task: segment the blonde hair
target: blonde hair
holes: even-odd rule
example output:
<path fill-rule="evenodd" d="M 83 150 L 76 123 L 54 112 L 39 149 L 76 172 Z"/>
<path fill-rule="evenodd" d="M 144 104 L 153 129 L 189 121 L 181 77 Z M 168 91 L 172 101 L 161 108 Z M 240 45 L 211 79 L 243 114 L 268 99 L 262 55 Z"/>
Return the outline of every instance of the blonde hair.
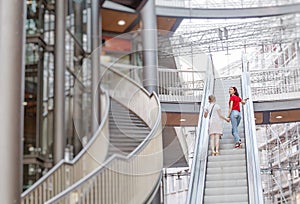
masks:
<path fill-rule="evenodd" d="M 210 103 L 211 102 L 215 102 L 216 101 L 216 97 L 213 95 L 211 95 L 208 97 Z"/>

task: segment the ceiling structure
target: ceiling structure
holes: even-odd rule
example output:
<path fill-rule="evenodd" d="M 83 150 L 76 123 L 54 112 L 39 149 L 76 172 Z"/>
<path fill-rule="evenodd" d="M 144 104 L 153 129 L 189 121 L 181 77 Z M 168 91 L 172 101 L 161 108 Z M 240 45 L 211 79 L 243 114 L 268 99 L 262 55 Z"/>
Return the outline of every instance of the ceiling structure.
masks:
<path fill-rule="evenodd" d="M 252 19 L 240 20 L 240 23 L 233 23 L 233 24 L 221 22 L 215 22 L 211 20 L 209 28 L 202 24 L 193 24 L 193 26 L 180 26 L 174 35 L 167 40 L 164 38 L 159 39 L 160 49 L 166 54 L 159 57 L 181 56 L 201 53 L 207 53 L 243 49 L 251 47 L 257 47 L 265 45 L 288 43 L 293 42 L 300 39 L 300 32 L 299 15 L 295 14 L 290 15 Z M 171 42 L 171 48 L 170 45 L 170 40 Z"/>
<path fill-rule="evenodd" d="M 135 1 L 133 0 L 131 1 L 116 0 L 111 2 L 119 3 L 124 6 L 128 6 L 129 8 L 133 8 L 136 10 L 117 9 L 116 5 L 116 10 L 111 9 L 113 6 L 108 7 L 107 9 L 104 5 L 101 9 L 102 21 L 102 29 L 104 33 L 122 34 L 127 32 L 136 31 L 141 28 L 141 18 L 139 12 L 136 8 L 141 9 L 141 6 L 144 5 L 145 1 Z M 169 31 L 173 32 L 177 29 L 181 22 L 182 18 L 175 17 L 157 16 L 157 29 L 160 30 Z M 141 2 L 138 6 L 136 2 Z"/>
<path fill-rule="evenodd" d="M 147 1 L 148 0 L 108 0 L 110 1 L 106 0 L 107 3 L 108 2 L 113 2 L 119 4 L 123 6 L 128 7 L 135 10 L 139 11 L 144 5 Z M 106 1 L 105 0 L 101 0 L 101 4 L 102 4 Z"/>

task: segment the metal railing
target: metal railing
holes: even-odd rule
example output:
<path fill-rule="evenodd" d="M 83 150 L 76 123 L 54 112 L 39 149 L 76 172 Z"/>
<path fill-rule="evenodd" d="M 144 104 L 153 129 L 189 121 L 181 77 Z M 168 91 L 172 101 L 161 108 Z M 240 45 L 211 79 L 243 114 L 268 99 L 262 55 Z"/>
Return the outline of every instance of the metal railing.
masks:
<path fill-rule="evenodd" d="M 300 69 L 297 67 L 292 67 L 290 68 L 283 68 L 263 70 L 256 70 L 250 71 L 251 86 L 251 90 L 253 94 L 253 101 L 266 100 L 280 100 L 285 99 L 300 98 Z"/>
<path fill-rule="evenodd" d="M 186 203 L 190 204 L 203 203 L 205 185 L 206 167 L 207 163 L 208 147 L 208 143 L 209 139 L 208 134 L 208 120 L 203 120 L 204 116 L 204 109 L 208 104 L 208 95 L 212 93 L 214 88 L 214 77 L 213 64 L 208 65 L 203 95 L 201 103 L 201 107 L 199 117 L 197 129 L 195 146 L 194 153 L 193 162 L 191 168 L 191 173 L 188 193 L 187 197 L 187 201 Z M 210 61 L 212 64 L 212 60 L 210 57 Z"/>
<path fill-rule="evenodd" d="M 53 167 L 52 169 L 21 195 L 22 199 L 22 204 L 40 204 L 45 202 L 62 191 L 93 171 L 103 162 L 106 156 L 108 148 L 109 135 L 108 120 L 109 100 L 107 91 L 105 93 L 105 98 L 102 93 L 102 103 L 101 103 L 103 107 L 102 122 L 95 134 L 92 138 L 77 156 L 71 161 L 62 160 Z"/>
<path fill-rule="evenodd" d="M 246 149 L 246 162 L 247 166 L 248 188 L 248 198 L 250 204 L 260 204 L 264 203 L 263 195 L 261 178 L 260 171 L 260 162 L 258 154 L 258 150 L 256 138 L 256 129 L 254 116 L 254 112 L 253 103 L 250 85 L 250 79 L 249 75 L 246 71 L 245 63 L 243 63 L 242 84 L 242 93 L 244 98 L 249 98 L 249 99 L 243 110 L 244 116 L 244 127 L 245 131 Z"/>
<path fill-rule="evenodd" d="M 159 87 L 158 91 L 160 100 L 163 101 L 181 101 L 196 102 L 200 102 L 202 97 L 204 85 L 204 80 L 205 72 L 201 71 L 189 70 L 165 69 L 158 69 L 159 83 Z"/>
<path fill-rule="evenodd" d="M 135 113 L 151 128 L 151 132 L 141 144 L 132 152 L 127 156 L 115 154 L 107 160 L 99 167 L 96 170 L 50 200 L 45 203 L 121 203 L 147 203 L 159 185 L 161 176 L 161 172 L 163 165 L 162 142 L 161 111 L 159 100 L 155 93 L 151 94 L 128 77 L 113 69 L 106 67 L 102 72 L 102 82 L 109 91 L 110 96 Z"/>
<path fill-rule="evenodd" d="M 200 102 L 202 97 L 204 85 L 205 71 L 189 70 L 183 70 L 163 68 L 158 68 L 158 94 L 160 101 L 169 102 L 176 102 L 180 101 L 187 102 Z M 141 85 L 143 80 L 142 75 L 143 70 L 142 67 L 124 64 L 116 64 L 115 62 L 114 67 L 124 74 L 131 78 L 135 81 Z M 103 62 L 103 65 L 108 66 L 112 63 L 107 63 Z"/>
<path fill-rule="evenodd" d="M 176 7 L 183 8 L 220 8 L 224 9 L 229 8 L 246 8 L 265 7 L 276 6 L 293 4 L 298 3 L 300 2 L 299 0 L 290 0 L 292 1 L 279 0 L 273 1 L 275 0 L 207 0 L 203 1 L 195 0 L 156 0 L 156 6 Z"/>

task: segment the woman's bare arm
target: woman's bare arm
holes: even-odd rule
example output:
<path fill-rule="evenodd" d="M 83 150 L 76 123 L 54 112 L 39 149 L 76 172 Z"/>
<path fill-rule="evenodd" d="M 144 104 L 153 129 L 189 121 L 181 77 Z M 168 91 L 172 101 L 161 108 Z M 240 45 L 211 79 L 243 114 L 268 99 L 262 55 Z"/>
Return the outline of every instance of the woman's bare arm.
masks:
<path fill-rule="evenodd" d="M 249 98 L 245 98 L 247 99 L 243 99 L 241 102 L 244 106 Z"/>
<path fill-rule="evenodd" d="M 230 116 L 232 109 L 233 105 L 233 101 L 230 101 L 228 114 L 228 118 L 230 118 Z"/>
<path fill-rule="evenodd" d="M 208 113 L 205 109 L 204 116 L 206 119 L 208 115 Z"/>
<path fill-rule="evenodd" d="M 207 118 L 208 114 L 208 108 L 206 107 L 203 108 L 204 112 L 204 117 Z"/>

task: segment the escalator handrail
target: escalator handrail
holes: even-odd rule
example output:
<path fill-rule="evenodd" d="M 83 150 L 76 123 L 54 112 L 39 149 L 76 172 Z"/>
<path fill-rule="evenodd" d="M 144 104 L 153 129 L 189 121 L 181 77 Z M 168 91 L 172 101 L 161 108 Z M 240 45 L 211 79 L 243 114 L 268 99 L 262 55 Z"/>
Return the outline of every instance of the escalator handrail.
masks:
<path fill-rule="evenodd" d="M 249 98 L 247 102 L 244 107 L 244 127 L 245 131 L 246 149 L 246 160 L 247 168 L 248 186 L 249 204 L 262 204 L 264 203 L 262 187 L 260 169 L 260 164 L 258 152 L 258 148 L 256 138 L 256 129 L 254 113 L 253 103 L 250 84 L 250 77 L 248 73 L 244 69 L 242 73 L 242 93 L 244 98 Z"/>
<path fill-rule="evenodd" d="M 208 98 L 209 94 L 212 94 L 214 87 L 214 78 L 213 63 L 212 68 L 208 67 L 207 68 L 204 90 L 202 98 L 197 129 L 193 160 L 191 168 L 191 174 L 190 178 L 187 198 L 186 203 L 189 204 L 203 203 L 204 195 L 205 183 L 206 167 L 207 163 L 208 145 L 208 139 L 209 141 L 208 132 L 208 120 L 204 120 L 204 109 L 208 104 Z M 210 61 L 212 64 L 212 59 L 210 56 Z"/>

